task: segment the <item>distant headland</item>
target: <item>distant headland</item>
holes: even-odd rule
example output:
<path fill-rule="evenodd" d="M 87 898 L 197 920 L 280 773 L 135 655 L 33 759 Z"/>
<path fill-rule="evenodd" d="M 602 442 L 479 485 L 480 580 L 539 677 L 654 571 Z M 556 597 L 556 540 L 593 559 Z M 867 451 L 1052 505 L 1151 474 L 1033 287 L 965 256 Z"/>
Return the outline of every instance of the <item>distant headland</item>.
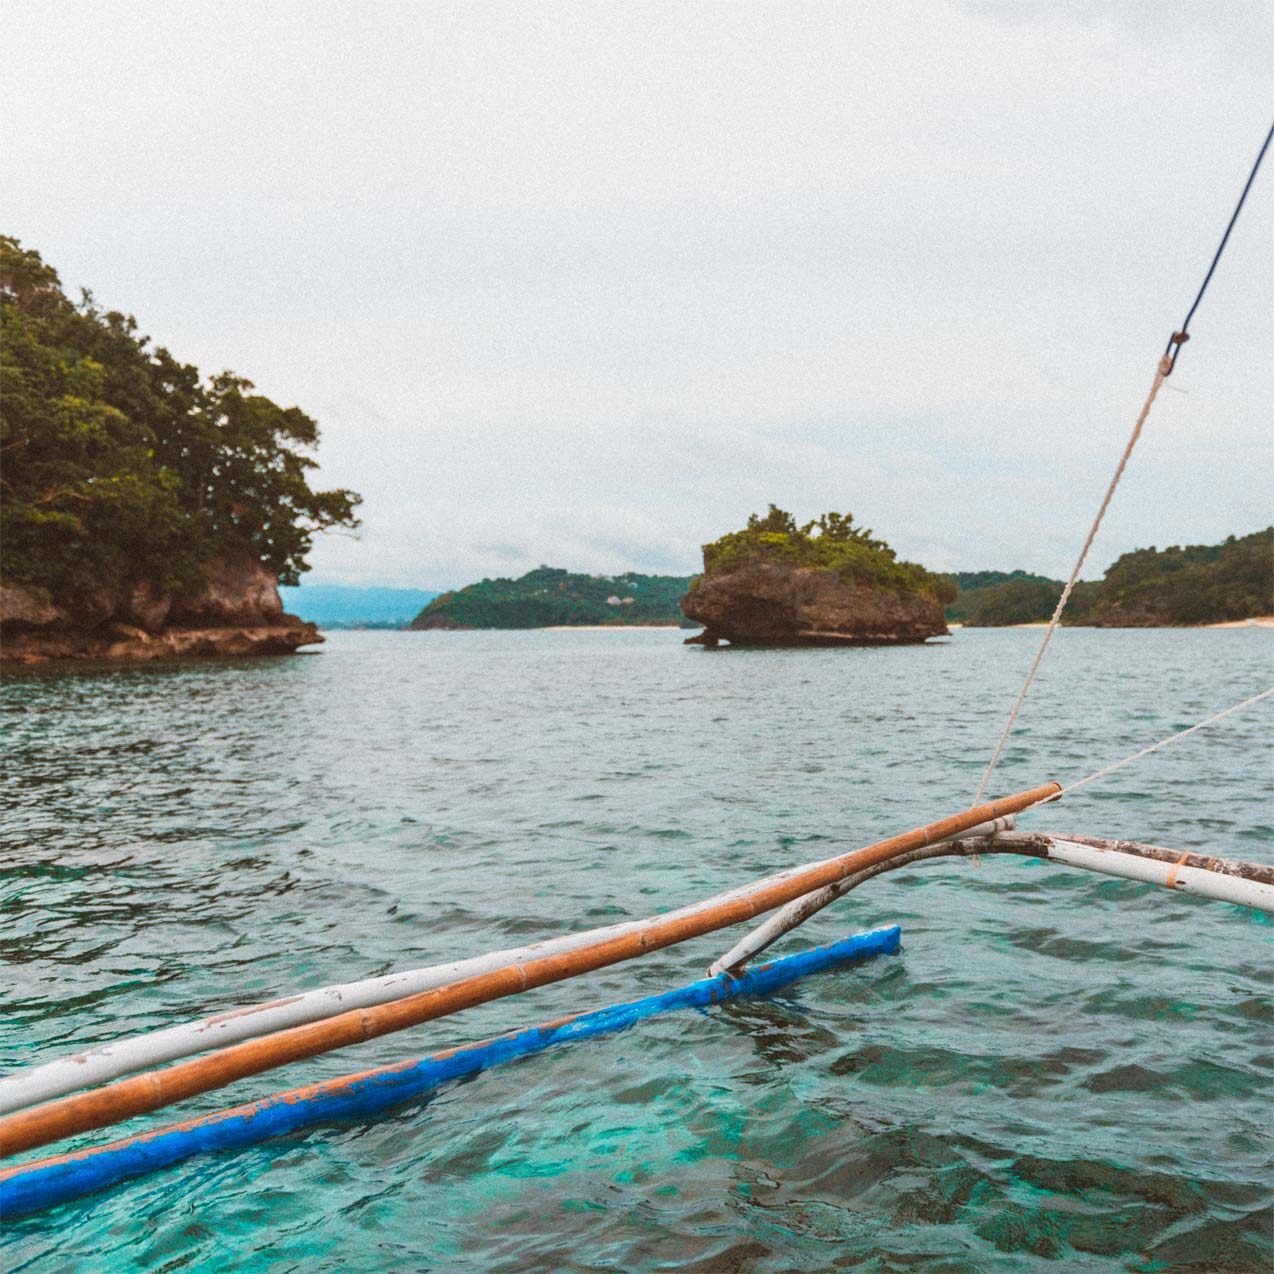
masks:
<path fill-rule="evenodd" d="M 595 576 L 542 566 L 516 579 L 500 578 L 483 580 L 437 597 L 421 610 L 409 626 L 412 630 L 525 629 L 568 626 L 634 627 L 639 626 L 676 626 L 685 623 L 678 604 L 692 581 L 687 577 L 645 575 L 632 572 L 613 576 Z"/>
<path fill-rule="evenodd" d="M 1232 535 L 1219 544 L 1139 549 L 1119 557 L 1100 581 L 1078 581 L 1069 601 L 1063 622 L 1072 626 L 1115 627 L 1202 626 L 1274 614 L 1274 526 L 1240 537 Z M 986 571 L 948 575 L 961 592 L 946 608 L 947 621 L 971 627 L 993 627 L 1049 621 L 1063 588 L 1063 581 L 1019 571 L 1001 572 Z"/>

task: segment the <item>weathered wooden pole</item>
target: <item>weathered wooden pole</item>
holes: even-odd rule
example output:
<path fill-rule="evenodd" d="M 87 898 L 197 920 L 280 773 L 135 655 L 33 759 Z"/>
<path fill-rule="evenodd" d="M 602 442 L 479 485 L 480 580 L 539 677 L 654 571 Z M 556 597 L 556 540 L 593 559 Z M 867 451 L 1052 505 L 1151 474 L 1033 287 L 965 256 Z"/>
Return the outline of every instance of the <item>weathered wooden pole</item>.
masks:
<path fill-rule="evenodd" d="M 549 1048 L 622 1030 L 651 1015 L 687 1007 L 708 1007 L 739 996 L 769 993 L 797 979 L 844 962 L 897 951 L 901 931 L 895 926 L 844 939 L 832 944 L 757 966 L 742 978 L 719 976 L 654 996 L 570 1016 L 436 1054 L 309 1085 L 109 1143 L 0 1169 L 0 1217 L 35 1211 L 145 1173 L 155 1172 L 196 1155 L 247 1146 L 330 1119 L 369 1118 L 430 1091 L 440 1084 Z"/>
<path fill-rule="evenodd" d="M 767 919 L 763 924 L 739 940 L 732 948 L 709 967 L 709 976 L 738 970 L 774 943 L 862 882 L 888 869 L 899 860 L 890 860 L 865 869 L 789 903 Z M 1012 815 L 970 828 L 963 836 L 983 838 L 1013 828 L 1014 820 Z M 951 844 L 947 841 L 936 844 Z"/>
<path fill-rule="evenodd" d="M 1015 833 L 1005 828 L 988 832 L 976 827 L 966 836 L 933 843 L 863 869 L 787 905 L 749 933 L 709 967 L 709 973 L 739 972 L 747 963 L 820 910 L 877 875 L 935 858 L 1012 853 L 1208 898 L 1274 914 L 1274 867 L 1224 858 L 1177 851 L 1133 841 L 1036 833 Z M 1011 818 L 998 821 L 1011 825 Z"/>

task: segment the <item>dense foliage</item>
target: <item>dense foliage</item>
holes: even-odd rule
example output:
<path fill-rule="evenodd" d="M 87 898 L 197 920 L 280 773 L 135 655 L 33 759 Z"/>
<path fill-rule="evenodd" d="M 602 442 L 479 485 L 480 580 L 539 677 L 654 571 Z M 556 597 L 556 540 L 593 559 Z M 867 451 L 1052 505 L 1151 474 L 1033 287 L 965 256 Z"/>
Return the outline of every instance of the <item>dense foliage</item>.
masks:
<path fill-rule="evenodd" d="M 55 270 L 12 238 L 0 236 L 0 524 L 4 578 L 61 593 L 148 578 L 173 591 L 194 591 L 204 584 L 215 555 L 233 549 L 249 551 L 286 582 L 296 583 L 316 530 L 356 525 L 357 496 L 347 490 L 313 491 L 306 476 L 316 463 L 305 454 L 318 440 L 317 424 L 298 408 L 284 408 L 253 392 L 251 382 L 227 372 L 208 379 L 139 333 L 134 318 L 98 309 L 87 292 L 78 303 L 66 298 Z"/>
<path fill-rule="evenodd" d="M 752 514 L 745 529 L 728 534 L 703 547 L 705 574 L 714 575 L 729 573 L 752 561 L 771 561 L 834 572 L 846 581 L 896 593 L 921 593 L 942 604 L 954 600 L 959 589 L 948 577 L 930 572 L 916 564 L 897 560 L 896 552 L 883 540 L 875 539 L 871 531 L 854 525 L 852 514 L 827 513 L 801 527 L 789 513 L 771 504 L 765 517 Z"/>
<path fill-rule="evenodd" d="M 946 620 L 975 626 L 990 626 L 1032 622 L 1038 619 L 1042 610 L 1044 620 L 1049 618 L 1060 594 L 1062 582 L 1018 570 L 1010 572 L 988 571 L 955 573 L 948 576 L 959 588 L 959 595 L 945 610 Z"/>
<path fill-rule="evenodd" d="M 1095 623 L 1135 621 L 1144 616 L 1161 624 L 1192 624 L 1224 621 L 1274 613 L 1274 526 L 1239 538 L 1231 535 L 1222 544 L 1142 549 L 1123 555 L 1108 569 L 1103 580 L 1084 601 L 1082 622 Z"/>
<path fill-rule="evenodd" d="M 1098 582 L 1079 582 L 1073 592 L 1062 622 L 1078 625 L 1185 625 L 1218 622 L 1274 613 L 1274 527 L 1239 538 L 1232 535 L 1219 545 L 1139 549 L 1121 556 Z M 947 618 L 974 626 L 997 626 L 1049 620 L 1060 595 L 1062 582 L 1017 571 L 993 581 L 994 571 L 950 577 L 962 583 L 962 593 L 948 609 Z"/>
<path fill-rule="evenodd" d="M 678 604 L 691 583 L 688 577 L 649 576 L 631 573 L 611 577 L 576 574 L 543 565 L 518 579 L 486 579 L 457 591 L 441 595 L 422 610 L 411 627 L 530 628 L 570 625 L 648 625 L 685 623 Z"/>

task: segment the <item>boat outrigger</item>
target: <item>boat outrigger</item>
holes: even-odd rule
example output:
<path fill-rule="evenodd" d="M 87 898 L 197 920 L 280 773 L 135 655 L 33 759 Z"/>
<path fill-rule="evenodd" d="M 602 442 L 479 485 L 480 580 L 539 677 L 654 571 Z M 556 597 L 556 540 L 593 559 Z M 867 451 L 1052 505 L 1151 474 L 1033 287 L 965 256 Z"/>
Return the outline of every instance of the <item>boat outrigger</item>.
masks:
<path fill-rule="evenodd" d="M 369 1117 L 418 1098 L 440 1084 L 543 1049 L 626 1028 L 654 1013 L 773 991 L 809 974 L 850 961 L 898 951 L 900 930 L 891 927 L 761 965 L 748 964 L 785 933 L 856 886 L 885 872 L 944 857 L 1007 853 L 1024 855 L 1274 913 L 1274 868 L 1120 841 L 1015 832 L 1015 815 L 1056 799 L 1062 788 L 1050 782 L 840 856 L 793 868 L 667 914 L 563 936 L 530 946 L 313 992 L 235 1010 L 17 1072 L 0 1081 L 0 1154 L 12 1155 L 143 1114 L 257 1073 L 636 957 L 779 911 L 713 963 L 708 978 L 667 994 L 584 1013 L 428 1057 L 312 1085 L 115 1142 L 30 1161 L 0 1171 L 0 1216 L 35 1211 L 201 1154 L 241 1147 L 331 1120 Z M 144 1068 L 191 1057 L 156 1071 Z"/>

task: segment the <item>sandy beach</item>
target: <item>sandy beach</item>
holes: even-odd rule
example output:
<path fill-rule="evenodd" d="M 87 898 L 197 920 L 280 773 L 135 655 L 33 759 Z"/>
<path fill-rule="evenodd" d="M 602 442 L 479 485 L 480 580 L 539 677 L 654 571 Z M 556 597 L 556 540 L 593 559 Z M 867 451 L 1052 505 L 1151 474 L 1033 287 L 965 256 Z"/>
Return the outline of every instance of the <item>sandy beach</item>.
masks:
<path fill-rule="evenodd" d="M 1246 619 L 1226 621 L 1203 625 L 1154 625 L 1155 628 L 1171 627 L 1184 628 L 1228 629 L 1259 628 L 1274 628 L 1274 616 L 1261 616 Z M 1043 629 L 1048 627 L 1047 620 L 1003 626 L 1016 629 Z M 951 623 L 947 626 L 953 631 L 964 628 L 966 625 L 959 623 Z M 1068 627 L 1082 627 L 1086 625 L 1064 625 Z"/>

